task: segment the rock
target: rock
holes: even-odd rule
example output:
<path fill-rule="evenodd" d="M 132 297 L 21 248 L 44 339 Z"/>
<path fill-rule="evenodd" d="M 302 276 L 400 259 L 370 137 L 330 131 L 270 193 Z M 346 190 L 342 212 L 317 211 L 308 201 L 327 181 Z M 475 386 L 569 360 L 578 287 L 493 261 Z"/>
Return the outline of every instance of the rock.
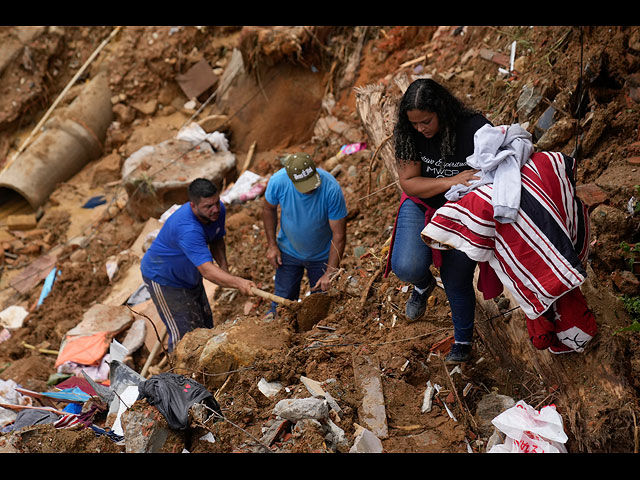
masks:
<path fill-rule="evenodd" d="M 629 233 L 631 228 L 631 224 L 627 214 L 616 208 L 603 204 L 596 207 L 590 214 L 590 220 L 592 232 L 596 236 L 602 235 L 613 236 L 616 238 L 621 238 Z"/>
<path fill-rule="evenodd" d="M 129 196 L 128 210 L 131 214 L 141 219 L 158 218 L 173 204 L 187 202 L 187 186 L 196 178 L 207 178 L 220 187 L 224 180 L 235 172 L 236 156 L 230 152 L 216 152 L 205 142 L 195 148 L 192 142 L 172 139 L 153 146 L 149 145 L 140 148 L 123 162 L 122 175 L 126 192 Z"/>
<path fill-rule="evenodd" d="M 640 73 L 634 73 L 629 76 L 625 81 L 625 87 L 627 88 L 629 97 L 636 103 L 640 103 Z"/>
<path fill-rule="evenodd" d="M 6 224 L 9 230 L 29 230 L 34 228 L 37 226 L 37 222 L 35 214 L 26 214 L 22 215 L 11 215 L 7 217 Z"/>
<path fill-rule="evenodd" d="M 135 111 L 131 108 L 124 104 L 120 103 L 113 106 L 113 112 L 115 117 L 117 121 L 124 125 L 130 124 L 135 118 Z"/>
<path fill-rule="evenodd" d="M 131 106 L 140 112 L 145 115 L 152 115 L 157 111 L 158 102 L 155 98 L 145 102 L 135 102 Z"/>
<path fill-rule="evenodd" d="M 386 438 L 388 434 L 385 405 L 379 364 L 378 359 L 374 356 L 360 355 L 353 358 L 353 367 L 356 386 L 362 396 L 362 401 L 358 412 L 359 418 L 361 423 L 379 438 Z"/>
<path fill-rule="evenodd" d="M 361 429 L 361 430 L 354 440 L 353 445 L 348 453 L 383 453 L 383 446 L 381 440 L 377 436 L 367 429 Z"/>
<path fill-rule="evenodd" d="M 478 426 L 482 436 L 487 437 L 491 436 L 495 428 L 492 423 L 492 420 L 502 412 L 514 406 L 516 402 L 513 398 L 508 396 L 492 393 L 484 396 L 478 403 L 476 413 L 475 415 L 478 423 Z"/>
<path fill-rule="evenodd" d="M 93 168 L 91 187 L 98 187 L 114 181 L 120 180 L 121 158 L 117 151 L 99 159 Z"/>
<path fill-rule="evenodd" d="M 570 118 L 563 118 L 554 123 L 539 139 L 536 144 L 537 148 L 546 151 L 558 150 L 571 138 L 575 131 L 575 120 Z"/>
<path fill-rule="evenodd" d="M 207 133 L 211 133 L 217 131 L 222 131 L 224 126 L 225 126 L 230 118 L 226 115 L 211 115 L 197 122 Z"/>
<path fill-rule="evenodd" d="M 616 271 L 611 274 L 612 281 L 618 288 L 622 294 L 633 296 L 637 296 L 640 291 L 640 281 L 636 275 L 632 272 L 625 270 L 620 271 Z"/>
<path fill-rule="evenodd" d="M 520 96 L 517 101 L 517 109 L 519 121 L 526 121 L 539 104 L 542 98 L 542 94 L 538 89 L 531 85 L 524 85 Z"/>
<path fill-rule="evenodd" d="M 576 193 L 580 200 L 588 207 L 596 207 L 601 204 L 606 202 L 608 199 L 608 194 L 594 183 L 590 183 L 576 186 Z"/>
<path fill-rule="evenodd" d="M 613 195 L 621 193 L 630 196 L 634 193 L 634 186 L 640 184 L 640 169 L 635 169 L 625 163 L 613 163 L 596 179 L 595 183 L 601 188 Z"/>
<path fill-rule="evenodd" d="M 349 444 L 346 436 L 344 430 L 339 427 L 332 421 L 329 418 L 324 425 L 326 433 L 325 437 L 329 446 L 330 450 L 334 451 L 337 450 L 343 452 L 347 449 Z"/>
<path fill-rule="evenodd" d="M 273 413 L 278 416 L 295 423 L 305 419 L 326 420 L 329 416 L 329 409 L 327 400 L 310 397 L 301 399 L 285 399 L 278 402 L 274 408 Z"/>
<path fill-rule="evenodd" d="M 143 400 L 138 400 L 122 414 L 121 421 L 125 439 L 125 447 L 126 453 L 179 453 L 183 451 L 185 446 L 185 439 L 183 433 L 170 429 L 164 417 L 160 411 Z"/>
<path fill-rule="evenodd" d="M 282 385 L 278 382 L 269 382 L 262 377 L 258 383 L 258 389 L 268 398 L 274 397 L 282 388 Z"/>
<path fill-rule="evenodd" d="M 219 388 L 224 384 L 229 372 L 240 367 L 251 365 L 259 355 L 269 354 L 280 349 L 290 341 L 290 333 L 283 328 L 260 321 L 252 321 L 248 319 L 223 330 L 224 325 L 219 328 L 210 329 L 200 328 L 187 333 L 174 349 L 176 370 L 179 374 L 183 368 L 185 372 L 200 371 L 205 371 L 211 374 L 208 386 L 212 388 Z"/>

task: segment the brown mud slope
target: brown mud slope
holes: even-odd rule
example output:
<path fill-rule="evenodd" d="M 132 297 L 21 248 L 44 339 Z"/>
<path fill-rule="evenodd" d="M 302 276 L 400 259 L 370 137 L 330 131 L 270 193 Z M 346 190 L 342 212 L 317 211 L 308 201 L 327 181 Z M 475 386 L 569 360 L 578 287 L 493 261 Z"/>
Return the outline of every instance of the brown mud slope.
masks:
<path fill-rule="evenodd" d="M 116 119 L 109 129 L 103 156 L 61 186 L 37 213 L 38 229 L 4 239 L 0 306 L 21 305 L 31 310 L 22 327 L 0 345 L 0 379 L 12 379 L 28 389 L 45 391 L 56 357 L 46 351 L 59 349 L 63 335 L 81 320 L 83 312 L 106 297 L 132 261 L 127 252 L 144 227 L 118 203 L 88 212 L 79 208 L 90 196 L 102 194 L 112 199 L 118 191 L 120 165 L 138 148 L 171 138 L 188 120 L 219 114 L 230 118 L 224 129 L 240 166 L 251 151 L 250 170 L 265 176 L 277 171 L 280 155 L 300 150 L 310 152 L 321 166 L 346 143 L 369 142 L 367 149 L 343 158 L 338 175 L 349 207 L 347 246 L 341 272 L 324 301 L 309 296 L 294 310 L 283 308 L 268 328 L 289 333 L 287 344 L 274 353 L 271 344 L 250 365 L 233 372 L 222 389 L 215 388 L 227 421 L 215 424 L 216 443 L 193 441 L 191 452 L 252 452 L 278 401 L 299 393 L 301 375 L 322 382 L 344 412 L 339 424 L 349 439 L 355 436 L 362 399 L 354 378 L 354 357 L 372 354 L 379 360 L 389 433 L 382 443 L 386 452 L 484 452 L 488 439 L 474 416 L 479 399 L 491 392 L 505 394 L 538 408 L 555 402 L 561 415 L 569 407 L 558 402 L 562 385 L 543 384 L 533 371 L 507 371 L 479 340 L 471 360 L 458 375 L 449 376 L 438 354 L 452 338 L 450 315 L 443 289 L 437 288 L 422 321 L 408 323 L 402 314 L 410 291 L 394 276 L 382 277 L 399 194 L 366 135 L 355 109 L 354 87 L 377 83 L 390 85 L 396 74 L 431 75 L 486 115 L 495 125 L 521 122 L 533 133 L 537 122 L 550 105 L 555 107 L 554 125 L 540 141 L 547 150 L 562 151 L 579 157 L 578 184 L 590 186 L 593 229 L 591 267 L 594 292 L 589 298 L 602 326 L 600 335 L 610 336 L 633 321 L 619 302 L 622 293 L 635 298 L 640 292 L 628 251 L 620 247 L 622 242 L 633 246 L 638 240 L 638 219 L 627 208 L 640 181 L 636 159 L 640 155 L 638 78 L 640 31 L 639 27 L 370 27 L 124 27 L 97 58 L 62 104 L 70 102 L 84 80 L 102 68 L 108 69 Z M 16 46 L 0 69 L 0 159 L 8 160 L 75 73 L 113 27 L 44 27 L 37 33 L 13 26 L 0 29 L 1 44 Z M 261 289 L 273 291 L 273 273 L 264 256 L 266 244 L 261 221 L 261 198 L 228 208 L 227 252 L 233 273 L 254 279 Z M 197 113 L 213 92 L 215 86 L 200 95 L 193 107 L 175 79 L 204 57 L 218 75 L 225 70 L 236 47 L 242 50 L 246 71 L 228 97 L 217 98 Z M 47 427 L 22 437 L 24 451 L 79 452 L 119 450 L 103 438 L 91 439 Z M 569 433 L 568 451 L 635 452 L 635 401 L 627 416 L 619 415 L 595 445 Z M 262 322 L 269 302 L 218 291 L 214 305 L 216 329 L 235 323 Z M 11 280 L 52 250 L 61 273 L 47 299 L 36 309 L 41 282 L 23 294 L 11 287 Z M 625 360 L 610 367 L 638 389 L 639 345 L 636 332 L 616 335 Z M 272 446 L 279 452 L 323 452 L 327 447 L 321 435 L 306 431 Z M 431 412 L 421 413 L 422 397 L 428 380 L 443 386 Z M 257 389 L 261 378 L 287 386 L 271 399 Z M 104 267 L 108 257 L 121 254 L 118 274 L 110 280 Z M 150 351 L 143 346 L 130 363 L 139 372 Z M 599 405 L 584 405 L 583 419 L 606 409 L 608 398 Z M 578 358 L 570 362 L 575 379 L 587 378 Z M 195 379 L 212 388 L 217 383 L 205 372 L 194 372 Z M 512 42 L 518 42 L 513 72 L 500 73 L 508 68 Z M 81 234 L 88 240 L 80 245 L 70 240 Z M 447 415 L 445 401 L 457 420 Z M 574 152 L 578 134 L 581 151 Z"/>

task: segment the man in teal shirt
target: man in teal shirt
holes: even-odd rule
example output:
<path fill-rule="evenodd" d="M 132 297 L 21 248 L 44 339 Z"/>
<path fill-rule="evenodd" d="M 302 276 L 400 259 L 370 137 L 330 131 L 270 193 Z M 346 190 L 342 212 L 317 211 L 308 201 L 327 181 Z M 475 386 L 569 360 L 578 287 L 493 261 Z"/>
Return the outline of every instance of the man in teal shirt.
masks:
<path fill-rule="evenodd" d="M 316 167 L 310 156 L 305 153 L 296 153 L 285 160 L 285 166 L 273 175 L 270 179 L 265 192 L 262 215 L 267 239 L 267 258 L 276 270 L 275 281 L 275 294 L 288 299 L 295 300 L 299 299 L 301 281 L 306 270 L 312 292 L 326 292 L 330 285 L 331 275 L 337 271 L 344 251 L 346 240 L 346 224 L 347 208 L 340 185 L 330 173 Z M 280 206 L 280 228 L 276 237 L 276 229 L 278 222 L 278 206 Z M 270 311 L 275 313 L 275 302 Z"/>

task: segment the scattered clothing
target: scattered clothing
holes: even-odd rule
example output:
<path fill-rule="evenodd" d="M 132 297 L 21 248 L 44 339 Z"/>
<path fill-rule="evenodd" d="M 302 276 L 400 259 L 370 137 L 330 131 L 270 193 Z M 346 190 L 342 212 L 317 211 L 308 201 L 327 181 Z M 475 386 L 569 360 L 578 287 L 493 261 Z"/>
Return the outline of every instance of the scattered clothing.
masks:
<path fill-rule="evenodd" d="M 139 385 L 139 394 L 138 399 L 146 399 L 149 404 L 156 407 L 163 414 L 170 428 L 177 430 L 186 430 L 189 425 L 189 410 L 194 404 L 202 403 L 222 417 L 221 408 L 211 393 L 201 384 L 181 375 L 170 373 L 162 373 L 153 376 Z"/>
<path fill-rule="evenodd" d="M 577 197 L 575 187 L 576 160 L 559 152 L 541 152 L 532 154 L 521 170 L 522 186 L 520 209 L 514 223 L 495 222 L 492 202 L 494 185 L 490 184 L 483 185 L 470 192 L 456 202 L 449 202 L 437 211 L 422 233 L 423 237 L 453 246 L 477 261 L 489 263 L 502 283 L 511 293 L 522 309 L 527 319 L 545 323 L 539 317 L 552 308 L 561 313 L 554 314 L 556 324 L 561 318 L 561 324 L 552 328 L 561 342 L 579 352 L 596 332 L 595 318 L 576 307 L 587 307 L 582 302 L 579 287 L 586 279 L 586 271 L 583 265 L 589 254 L 589 219 L 586 206 Z M 571 295 L 556 304 L 561 297 L 573 291 Z"/>
<path fill-rule="evenodd" d="M 494 127 L 487 124 L 480 128 L 474 135 L 474 153 L 467 158 L 467 163 L 473 168 L 481 171 L 478 174 L 479 180 L 474 182 L 469 186 L 460 184 L 453 187 L 445 194 L 446 200 L 454 201 L 458 200 L 468 192 L 482 185 L 493 184 L 492 199 L 495 221 L 506 223 L 515 221 L 520 207 L 521 177 L 520 172 L 522 167 L 529 159 L 533 152 L 532 135 L 518 124 L 508 126 L 504 125 Z"/>

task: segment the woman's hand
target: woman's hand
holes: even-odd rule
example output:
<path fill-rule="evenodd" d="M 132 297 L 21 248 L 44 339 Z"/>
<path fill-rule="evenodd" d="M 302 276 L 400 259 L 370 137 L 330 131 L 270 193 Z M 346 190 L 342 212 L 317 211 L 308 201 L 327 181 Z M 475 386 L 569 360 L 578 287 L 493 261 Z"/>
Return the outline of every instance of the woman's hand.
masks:
<path fill-rule="evenodd" d="M 452 182 L 452 186 L 462 184 L 466 186 L 470 186 L 474 182 L 481 178 L 475 175 L 480 171 L 474 169 L 472 170 L 465 170 L 450 178 Z"/>

